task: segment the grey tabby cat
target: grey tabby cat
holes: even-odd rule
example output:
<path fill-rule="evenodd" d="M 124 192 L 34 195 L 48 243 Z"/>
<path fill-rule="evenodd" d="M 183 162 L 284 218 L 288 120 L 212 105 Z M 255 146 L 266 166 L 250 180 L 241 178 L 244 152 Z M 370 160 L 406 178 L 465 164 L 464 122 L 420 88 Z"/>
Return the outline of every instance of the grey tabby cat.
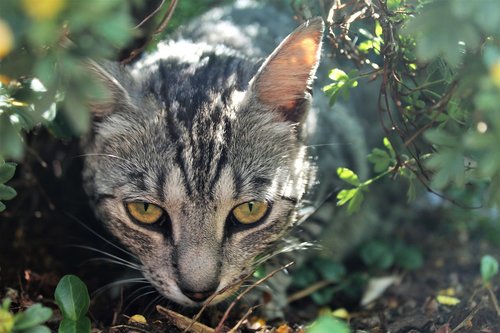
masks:
<path fill-rule="evenodd" d="M 314 181 L 314 166 L 306 151 L 304 124 L 311 101 L 311 86 L 319 61 L 324 24 L 318 17 L 303 24 L 287 37 L 262 63 L 226 46 L 191 42 L 184 40 L 163 44 L 157 52 L 128 68 L 111 63 L 92 66 L 94 71 L 111 92 L 108 101 L 93 106 L 95 121 L 93 132 L 87 143 L 84 176 L 86 190 L 95 206 L 99 217 L 114 235 L 141 261 L 143 275 L 168 299 L 187 306 L 199 305 L 214 294 L 213 304 L 221 301 L 236 290 L 244 277 L 252 272 L 258 259 L 273 249 L 296 223 L 303 197 Z"/>

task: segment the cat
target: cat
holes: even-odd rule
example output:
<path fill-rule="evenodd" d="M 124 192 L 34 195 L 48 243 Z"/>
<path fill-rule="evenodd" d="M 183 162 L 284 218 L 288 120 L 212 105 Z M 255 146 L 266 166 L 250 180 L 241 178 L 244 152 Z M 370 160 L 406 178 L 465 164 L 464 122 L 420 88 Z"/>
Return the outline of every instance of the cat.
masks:
<path fill-rule="evenodd" d="M 140 260 L 142 273 L 163 296 L 183 306 L 198 306 L 210 298 L 211 304 L 216 304 L 235 292 L 244 279 L 252 273 L 260 259 L 270 253 L 298 222 L 304 196 L 315 183 L 315 166 L 307 151 L 305 125 L 312 98 L 311 87 L 320 59 L 324 24 L 321 18 L 314 18 L 302 24 L 279 44 L 264 61 L 254 58 L 247 52 L 218 43 L 210 44 L 180 39 L 176 41 L 162 43 L 156 52 L 128 67 L 110 62 L 92 63 L 91 70 L 109 91 L 108 100 L 92 105 L 94 120 L 92 133 L 85 144 L 84 185 L 98 215 L 113 235 Z"/>

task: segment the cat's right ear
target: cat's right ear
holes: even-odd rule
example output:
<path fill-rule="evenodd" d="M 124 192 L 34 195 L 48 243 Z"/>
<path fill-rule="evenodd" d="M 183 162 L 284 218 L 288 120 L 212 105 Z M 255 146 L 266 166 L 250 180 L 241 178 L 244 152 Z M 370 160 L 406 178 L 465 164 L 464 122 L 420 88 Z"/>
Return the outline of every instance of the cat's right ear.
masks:
<path fill-rule="evenodd" d="M 304 23 L 288 36 L 284 40 L 265 61 L 251 81 L 249 90 L 260 103 L 277 112 L 287 121 L 300 122 L 304 119 L 311 99 L 311 86 L 319 63 L 324 25 L 322 18 L 318 17 Z"/>
<path fill-rule="evenodd" d="M 86 65 L 87 68 L 94 79 L 101 84 L 104 90 L 104 95 L 100 100 L 89 103 L 92 117 L 95 121 L 101 119 L 114 112 L 115 110 L 132 105 L 132 102 L 129 94 L 126 88 L 127 81 L 130 80 L 129 76 L 119 64 L 114 62 L 106 61 L 98 63 L 94 61 L 88 61 Z"/>

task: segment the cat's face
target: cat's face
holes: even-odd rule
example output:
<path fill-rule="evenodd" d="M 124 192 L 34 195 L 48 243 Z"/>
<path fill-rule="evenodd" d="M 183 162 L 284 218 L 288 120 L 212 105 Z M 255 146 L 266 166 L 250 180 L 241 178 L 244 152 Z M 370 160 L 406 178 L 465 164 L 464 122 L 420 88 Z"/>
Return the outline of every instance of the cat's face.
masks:
<path fill-rule="evenodd" d="M 317 18 L 300 27 L 285 40 L 256 72 L 248 61 L 225 52 L 203 53 L 197 62 L 182 61 L 182 57 L 165 59 L 129 71 L 110 64 L 93 68 L 111 90 L 111 101 L 94 107 L 100 118 L 95 124 L 94 133 L 88 144 L 84 175 L 86 189 L 94 202 L 99 216 L 115 236 L 141 261 L 143 273 L 164 296 L 183 305 L 199 305 L 212 294 L 226 290 L 214 299 L 214 303 L 228 296 L 254 267 L 255 259 L 276 244 L 293 225 L 297 207 L 311 180 L 312 169 L 301 140 L 300 128 L 309 104 L 308 90 L 318 62 L 323 24 Z"/>

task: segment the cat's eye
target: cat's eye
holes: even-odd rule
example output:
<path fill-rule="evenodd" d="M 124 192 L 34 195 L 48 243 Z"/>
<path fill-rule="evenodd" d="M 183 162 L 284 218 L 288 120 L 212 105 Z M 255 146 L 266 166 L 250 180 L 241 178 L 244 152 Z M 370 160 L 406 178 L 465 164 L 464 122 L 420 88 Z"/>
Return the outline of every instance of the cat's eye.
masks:
<path fill-rule="evenodd" d="M 244 203 L 237 206 L 232 210 L 232 214 L 238 223 L 247 225 L 251 224 L 256 223 L 262 220 L 268 211 L 269 209 L 269 204 L 265 201 L 250 201 Z"/>
<path fill-rule="evenodd" d="M 164 213 L 163 209 L 156 205 L 150 203 L 144 202 L 129 202 L 125 204 L 128 212 L 132 218 L 141 223 L 150 225 L 155 223 L 161 220 L 165 213 Z"/>

